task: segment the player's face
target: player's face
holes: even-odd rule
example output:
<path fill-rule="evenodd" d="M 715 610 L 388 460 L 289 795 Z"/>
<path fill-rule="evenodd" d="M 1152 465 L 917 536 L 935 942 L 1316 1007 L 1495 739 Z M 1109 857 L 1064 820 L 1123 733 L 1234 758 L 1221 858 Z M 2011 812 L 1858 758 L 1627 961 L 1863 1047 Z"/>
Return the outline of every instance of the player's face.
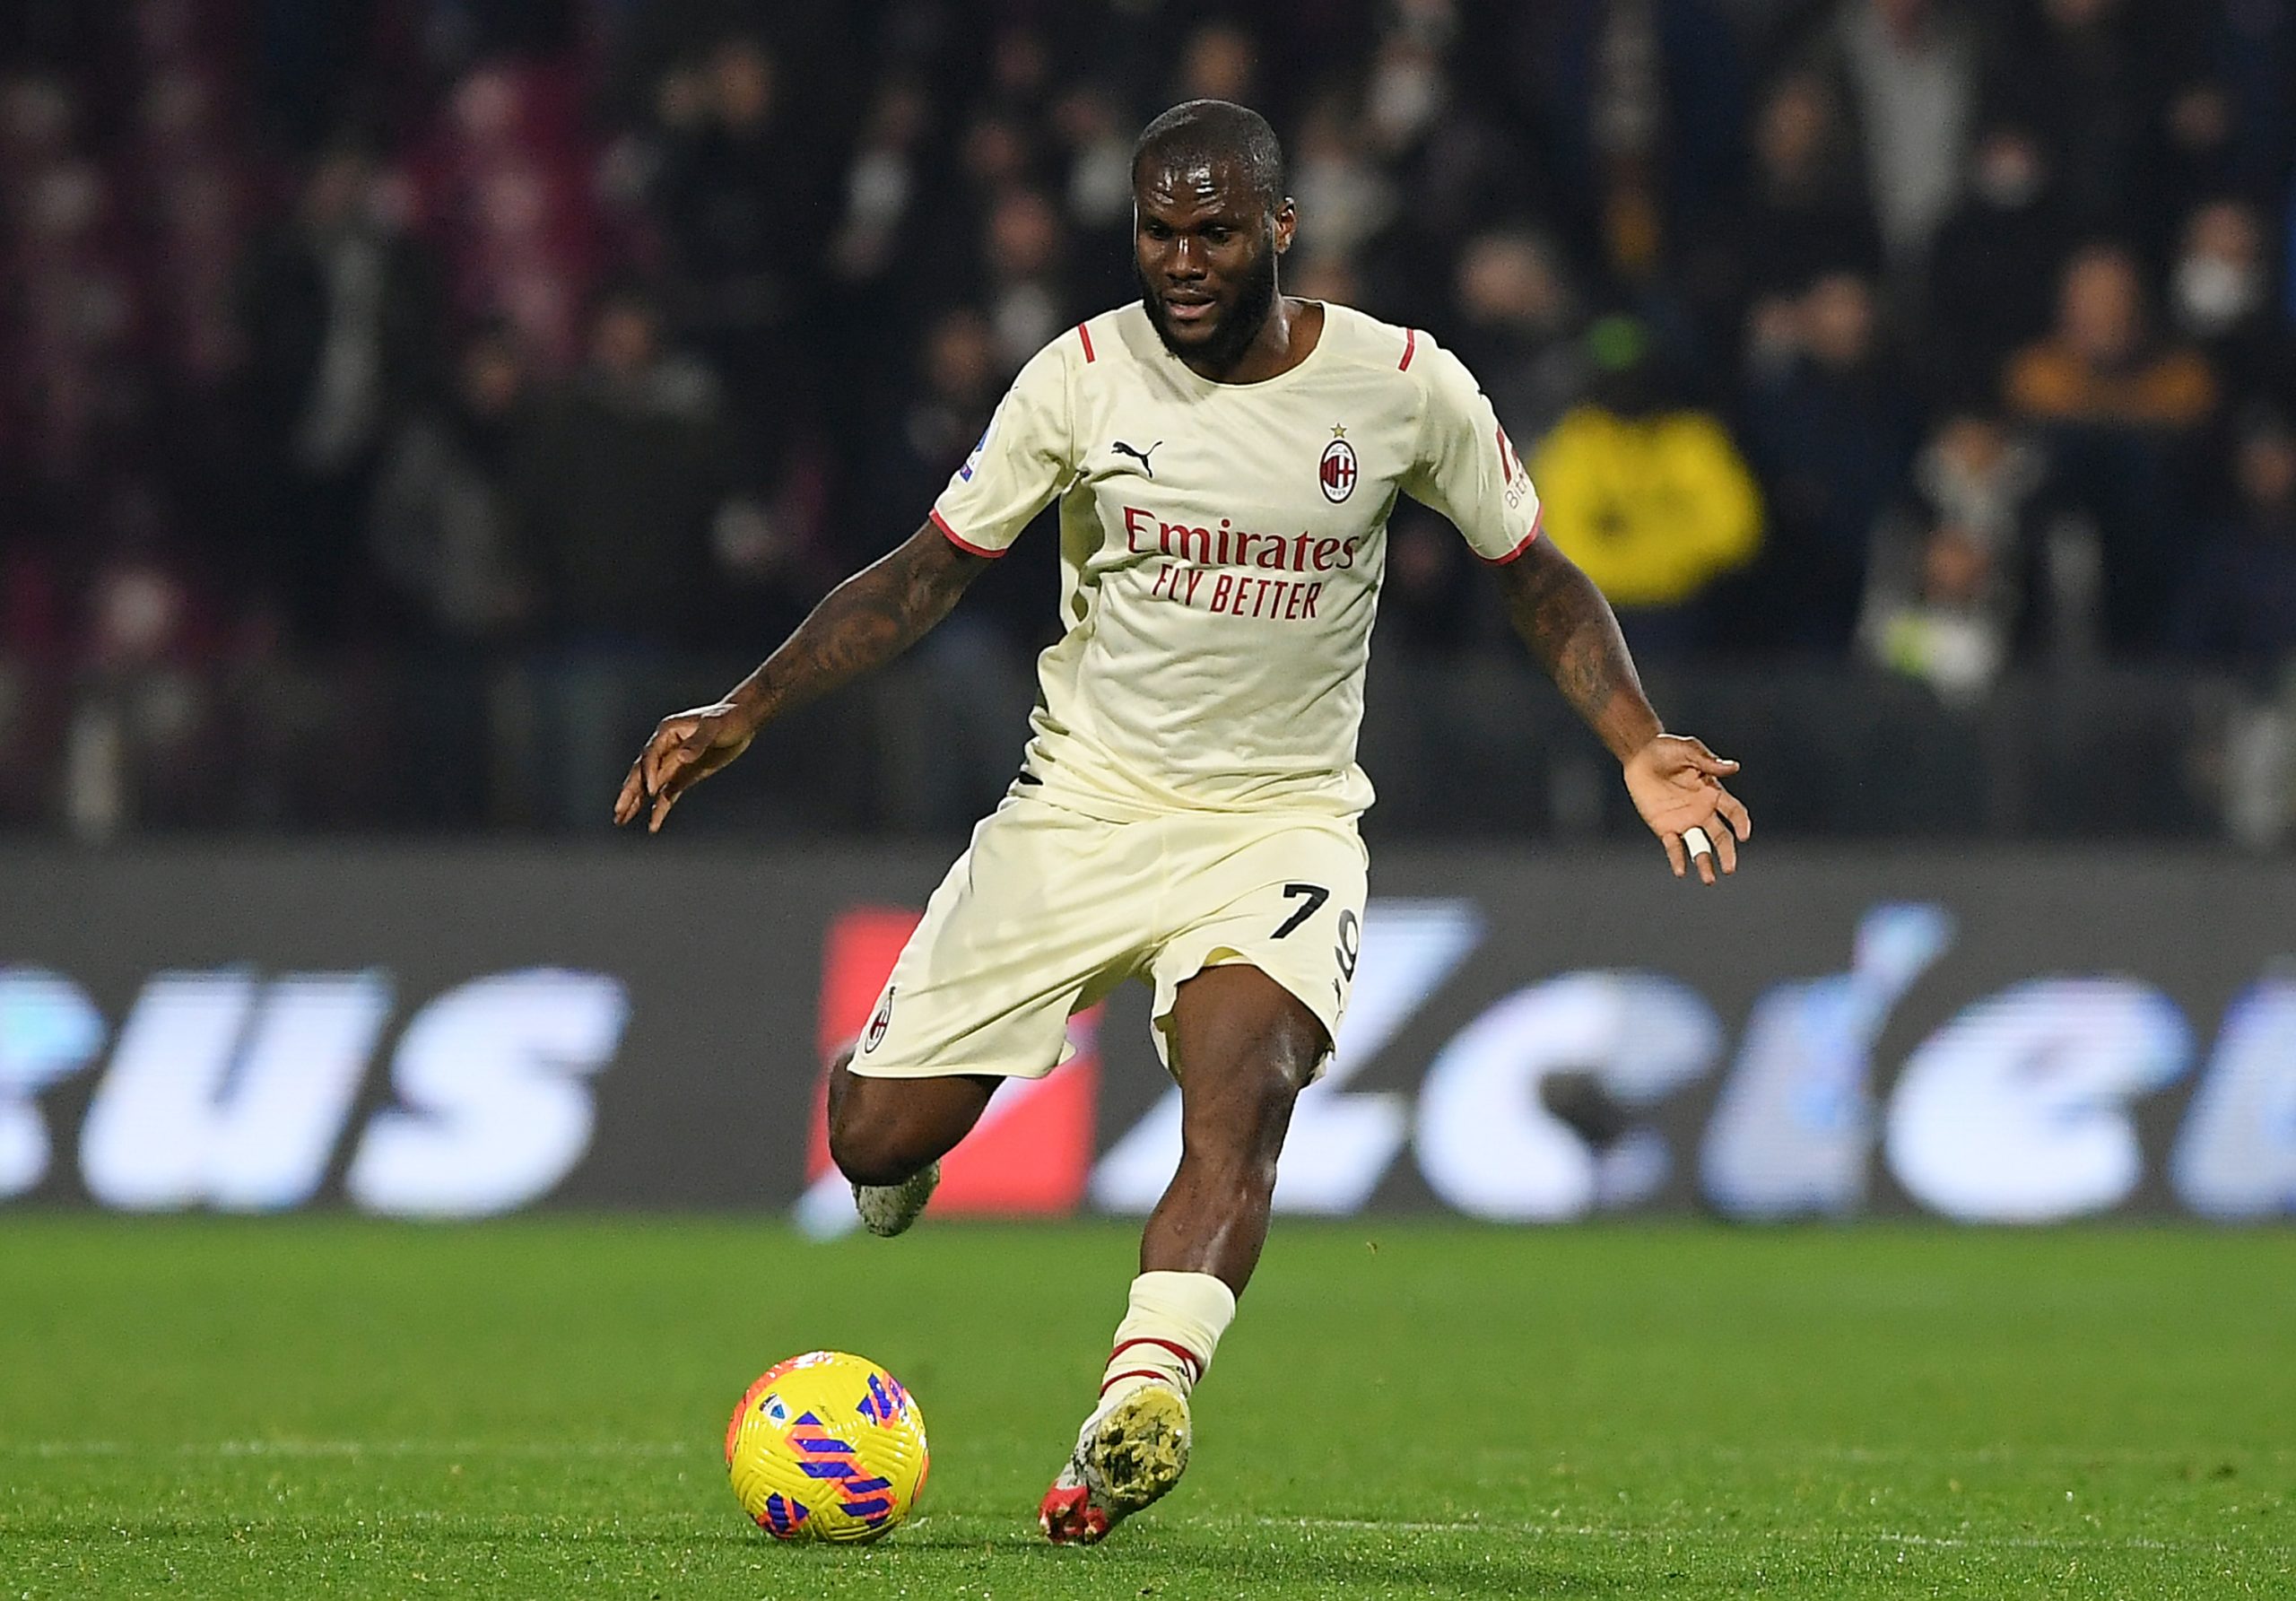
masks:
<path fill-rule="evenodd" d="M 1292 239 L 1294 213 L 1288 199 L 1271 216 L 1246 171 L 1238 163 L 1213 162 L 1144 170 L 1135 189 L 1135 264 L 1148 315 L 1167 348 L 1202 369 L 1219 373 L 1239 361 L 1274 308 L 1277 258 Z"/>

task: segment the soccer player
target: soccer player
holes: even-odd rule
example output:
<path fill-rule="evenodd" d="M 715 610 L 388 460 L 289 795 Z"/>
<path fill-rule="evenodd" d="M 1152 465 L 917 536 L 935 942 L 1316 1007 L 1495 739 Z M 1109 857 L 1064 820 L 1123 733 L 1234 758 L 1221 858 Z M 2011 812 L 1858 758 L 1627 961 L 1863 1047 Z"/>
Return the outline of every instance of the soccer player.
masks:
<path fill-rule="evenodd" d="M 1065 332 L 1023 367 L 976 448 L 914 536 L 834 589 L 789 638 L 720 702 L 664 718 L 629 772 L 614 815 L 657 830 L 684 791 L 740 754 L 772 718 L 891 659 L 932 628 L 1048 501 L 1059 502 L 1063 637 L 1039 657 L 1040 693 L 1021 773 L 931 899 L 860 1038 L 830 1070 L 830 1146 L 872 1231 L 896 1235 L 924 1209 L 944 1155 L 972 1127 L 1004 1079 L 1046 1075 L 1063 1057 L 1066 1019 L 1132 976 L 1153 985 L 1153 1041 L 1183 1095 L 1183 1157 L 1144 1229 L 1139 1267 L 1096 1403 L 1039 1510 L 1052 1540 L 1092 1542 L 1178 1482 L 1193 1438 L 1189 1404 L 1263 1248 L 1279 1153 L 1296 1095 L 1319 1075 L 1338 1035 L 1359 954 L 1367 861 L 1355 822 L 1373 796 L 1353 758 L 1389 509 L 1405 493 L 1446 515 L 1494 573 L 1516 631 L 1622 766 L 1625 787 L 1680 876 L 1733 873 L 1749 816 L 1720 782 L 1736 765 L 1661 728 L 1601 593 L 1540 535 L 1537 496 L 1491 405 L 1460 362 L 1426 336 L 1342 307 L 1283 298 L 1276 274 L 1297 225 L 1273 130 L 1247 108 L 1199 100 L 1166 111 L 1145 128 L 1135 151 L 1135 258 L 1144 299 Z"/>

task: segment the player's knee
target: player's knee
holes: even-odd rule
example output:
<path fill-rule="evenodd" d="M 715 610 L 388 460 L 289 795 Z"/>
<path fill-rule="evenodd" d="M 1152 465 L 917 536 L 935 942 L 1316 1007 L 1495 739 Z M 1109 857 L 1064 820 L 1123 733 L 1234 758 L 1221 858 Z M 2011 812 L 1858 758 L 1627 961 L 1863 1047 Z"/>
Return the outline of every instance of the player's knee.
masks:
<path fill-rule="evenodd" d="M 854 1113 L 848 1101 L 831 1120 L 829 1130 L 830 1154 L 838 1169 L 853 1183 L 874 1186 L 897 1184 L 908 1179 L 922 1165 L 903 1150 L 895 1130 L 887 1120 Z"/>
<path fill-rule="evenodd" d="M 1299 1094 L 1313 1073 L 1311 1063 L 1296 1064 L 1282 1059 L 1271 1061 L 1254 1086 L 1252 1127 L 1263 1137 L 1271 1131 L 1278 1139 L 1288 1125 Z"/>
<path fill-rule="evenodd" d="M 1246 1116 L 1239 1120 L 1256 1144 L 1281 1144 L 1299 1094 L 1313 1082 L 1317 1070 L 1328 1048 L 1322 1026 L 1311 1021 L 1295 1024 L 1287 1020 L 1268 1040 L 1247 1077 L 1245 1092 Z"/>
<path fill-rule="evenodd" d="M 874 1092 L 868 1082 L 848 1075 L 843 1094 L 835 1098 L 830 1110 L 828 1135 L 831 1160 L 850 1181 L 865 1185 L 887 1185 L 901 1182 L 924 1164 L 903 1147 L 914 1143 L 905 1139 L 896 1109 Z"/>

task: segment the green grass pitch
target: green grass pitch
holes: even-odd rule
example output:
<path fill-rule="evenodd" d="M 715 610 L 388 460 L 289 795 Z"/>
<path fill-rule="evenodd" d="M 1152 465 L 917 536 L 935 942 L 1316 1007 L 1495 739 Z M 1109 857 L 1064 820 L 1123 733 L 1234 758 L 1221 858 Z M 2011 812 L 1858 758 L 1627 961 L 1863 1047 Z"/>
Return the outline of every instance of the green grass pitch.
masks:
<path fill-rule="evenodd" d="M 725 1221 L 543 1220 L 430 1230 L 325 1219 L 137 1223 L 22 1214 L 0 1221 L 0 1597 L 178 1596 L 963 1597 L 2296 1597 L 2296 1238 L 2284 1231 L 1959 1232 L 1886 1227 L 1748 1233 L 1700 1226 L 1512 1231 L 1432 1223 L 1283 1224 L 1197 1404 L 1197 1457 L 1178 1492 L 1093 1550 L 1042 1546 L 1032 1510 L 1088 1402 L 1133 1263 L 1129 1228 L 927 1225 L 903 1240 L 809 1245 L 775 1226 Z M 740 1517 L 721 1472 L 722 1428 L 749 1378 L 780 1356 L 822 1344 L 857 1349 L 891 1366 L 924 1406 L 935 1462 L 919 1515 L 874 1549 L 778 1547 Z"/>

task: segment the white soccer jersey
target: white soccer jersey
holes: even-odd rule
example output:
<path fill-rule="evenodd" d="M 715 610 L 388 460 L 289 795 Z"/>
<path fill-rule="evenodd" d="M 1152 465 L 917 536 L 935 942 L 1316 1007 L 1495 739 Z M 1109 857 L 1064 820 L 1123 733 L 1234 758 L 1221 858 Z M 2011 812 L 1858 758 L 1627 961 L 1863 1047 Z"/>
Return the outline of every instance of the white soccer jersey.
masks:
<path fill-rule="evenodd" d="M 1424 335 L 1332 304 L 1317 346 L 1290 372 L 1248 386 L 1205 380 L 1167 351 L 1137 301 L 1065 333 L 1022 370 L 976 449 L 933 507 L 932 520 L 963 549 L 996 556 L 1056 495 L 1060 500 L 1063 638 L 1043 653 L 1026 769 L 1045 798 L 1113 822 L 1174 809 L 1298 809 L 1352 817 L 1371 803 L 1371 787 L 1355 761 L 1364 676 L 1391 508 L 1403 492 L 1449 518 L 1484 561 L 1508 562 L 1538 536 L 1538 498 L 1491 406 L 1463 364 Z"/>

